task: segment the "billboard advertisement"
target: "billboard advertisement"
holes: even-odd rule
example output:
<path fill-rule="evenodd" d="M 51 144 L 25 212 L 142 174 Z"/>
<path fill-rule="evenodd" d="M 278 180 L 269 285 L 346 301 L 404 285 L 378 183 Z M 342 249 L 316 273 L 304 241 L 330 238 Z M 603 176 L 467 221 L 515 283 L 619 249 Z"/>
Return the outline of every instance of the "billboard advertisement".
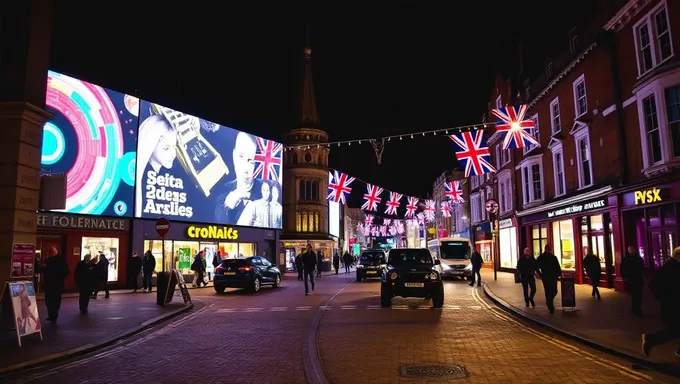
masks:
<path fill-rule="evenodd" d="M 156 218 L 164 217 L 174 220 L 280 229 L 282 218 L 282 144 L 255 136 L 150 102 L 141 100 L 135 183 L 135 217 Z"/>
<path fill-rule="evenodd" d="M 333 236 L 340 237 L 340 203 L 331 201 L 328 201 L 329 213 L 328 219 L 329 221 L 329 234 Z"/>
<path fill-rule="evenodd" d="M 118 216 L 131 216 L 134 190 L 135 157 L 139 107 L 139 99 L 49 70 L 46 97 L 47 110 L 56 117 L 44 125 L 41 163 L 43 173 L 67 174 L 66 213 Z"/>

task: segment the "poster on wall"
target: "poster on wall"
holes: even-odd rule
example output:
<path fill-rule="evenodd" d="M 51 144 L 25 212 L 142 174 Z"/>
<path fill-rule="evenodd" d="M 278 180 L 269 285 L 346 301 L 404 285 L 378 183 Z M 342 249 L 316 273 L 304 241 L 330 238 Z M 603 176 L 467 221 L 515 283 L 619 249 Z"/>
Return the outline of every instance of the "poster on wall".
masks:
<path fill-rule="evenodd" d="M 147 101 L 141 101 L 140 106 L 139 146 L 137 152 L 135 202 L 135 217 L 156 218 L 165 217 L 169 219 L 229 225 L 238 225 L 280 229 L 282 216 L 282 144 L 242 132 Z"/>
<path fill-rule="evenodd" d="M 83 260 L 88 254 L 99 263 L 105 264 L 107 269 L 108 282 L 113 282 L 118 281 L 118 268 L 119 238 L 114 238 L 82 237 L 82 245 L 81 260 Z"/>
<path fill-rule="evenodd" d="M 33 282 L 29 281 L 17 281 L 13 282 L 8 282 L 3 293 L 3 311 L 8 310 L 10 305 L 12 308 L 13 322 L 16 330 L 19 346 L 22 346 L 21 338 L 30 334 L 39 333 L 42 340 L 41 324 L 36 299 L 36 295 Z"/>
<path fill-rule="evenodd" d="M 65 212 L 81 214 L 120 216 L 130 216 L 133 195 L 139 103 L 136 97 L 109 90 L 87 82 L 49 70 L 47 79 L 46 102 L 47 110 L 56 117 L 44 125 L 41 164 L 44 173 L 57 174 L 66 174 L 67 180 Z"/>
<path fill-rule="evenodd" d="M 13 278 L 33 278 L 34 272 L 34 260 L 36 253 L 36 249 L 35 244 L 25 243 L 13 243 L 12 248 L 11 259 L 12 263 L 11 276 Z"/>

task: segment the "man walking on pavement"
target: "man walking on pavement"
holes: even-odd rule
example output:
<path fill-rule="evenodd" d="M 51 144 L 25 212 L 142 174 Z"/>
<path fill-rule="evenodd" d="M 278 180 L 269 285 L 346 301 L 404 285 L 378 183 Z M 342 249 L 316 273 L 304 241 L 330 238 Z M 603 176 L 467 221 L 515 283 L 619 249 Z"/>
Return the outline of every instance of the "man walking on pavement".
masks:
<path fill-rule="evenodd" d="M 547 244 L 544 249 L 544 251 L 537 259 L 538 273 L 542 280 L 544 288 L 546 303 L 550 313 L 554 314 L 554 299 L 558 292 L 557 283 L 562 274 L 561 267 L 557 258 L 553 253 L 553 249 L 551 244 Z"/>
<path fill-rule="evenodd" d="M 321 250 L 320 249 L 317 253 L 317 277 L 319 277 L 320 278 L 322 274 L 323 264 L 324 258 Z"/>
<path fill-rule="evenodd" d="M 101 285 L 103 285 L 105 293 L 105 298 L 109 298 L 110 294 L 108 286 L 108 277 L 109 261 L 103 253 L 99 254 L 98 262 L 96 262 L 97 267 L 97 271 L 99 279 L 94 291 L 93 295 L 93 299 L 97 299 L 98 292 Z"/>
<path fill-rule="evenodd" d="M 339 271 L 339 268 L 340 258 L 337 252 L 337 250 L 334 255 L 332 260 L 334 269 L 335 270 L 335 274 L 338 275 Z"/>
<path fill-rule="evenodd" d="M 650 352 L 653 347 L 680 338 L 680 247 L 674 247 L 672 258 L 668 260 L 655 272 L 650 281 L 649 287 L 655 298 L 659 300 L 664 329 L 656 333 L 642 335 L 642 349 L 645 356 L 648 357 Z M 675 350 L 675 355 L 680 359 L 680 348 Z"/>
<path fill-rule="evenodd" d="M 597 297 L 598 300 L 602 300 L 600 294 L 598 287 L 601 276 L 601 266 L 599 258 L 591 252 L 589 252 L 589 249 L 586 245 L 583 249 L 583 255 L 585 255 L 583 262 L 583 267 L 590 281 L 592 288 L 592 297 Z"/>
<path fill-rule="evenodd" d="M 142 261 L 143 283 L 143 292 L 152 292 L 152 276 L 155 269 L 156 263 L 155 257 L 153 255 L 150 250 L 147 250 L 144 255 Z"/>
<path fill-rule="evenodd" d="M 300 253 L 296 255 L 295 260 L 295 264 L 297 273 L 298 277 L 297 275 L 299 281 L 303 281 L 303 273 L 304 271 L 303 266 L 302 257 L 305 252 L 306 251 L 302 248 Z"/>
<path fill-rule="evenodd" d="M 64 257 L 58 254 L 57 248 L 53 246 L 49 249 L 48 257 L 41 269 L 44 279 L 45 299 L 48 315 L 47 320 L 56 324 L 62 299 L 62 295 L 64 288 L 64 281 L 69 273 L 68 265 Z"/>
<path fill-rule="evenodd" d="M 91 262 L 91 254 L 88 253 L 84 258 L 84 259 L 77 263 L 74 272 L 74 278 L 79 294 L 79 309 L 82 314 L 87 314 L 88 312 L 89 301 L 99 278 L 97 271 L 97 266 Z"/>
<path fill-rule="evenodd" d="M 130 282 L 134 292 L 136 292 L 138 288 L 138 281 L 139 275 L 142 269 L 142 260 L 139 256 L 137 251 L 133 251 L 132 258 L 130 262 L 129 272 L 130 274 Z"/>
<path fill-rule="evenodd" d="M 471 282 L 468 284 L 473 287 L 476 281 L 478 285 L 478 287 L 481 286 L 481 276 L 480 272 L 483 264 L 483 260 L 480 254 L 475 250 L 472 254 L 471 259 L 472 271 L 472 275 Z"/>
<path fill-rule="evenodd" d="M 311 291 L 313 292 L 315 288 L 314 275 L 317 259 L 315 253 L 313 252 L 311 244 L 308 244 L 306 252 L 303 254 L 302 259 L 304 273 L 304 277 L 305 295 L 310 295 L 308 280 L 311 282 Z"/>
<path fill-rule="evenodd" d="M 348 274 L 350 273 L 351 263 L 352 265 L 353 260 L 352 256 L 347 252 L 345 252 L 345 254 L 343 256 L 343 261 L 345 269 L 345 273 Z"/>
<path fill-rule="evenodd" d="M 644 261 L 633 246 L 628 246 L 628 250 L 627 254 L 622 260 L 620 269 L 622 277 L 625 283 L 626 290 L 631 296 L 632 313 L 639 317 L 642 316 L 641 303 L 644 284 L 645 265 Z"/>
<path fill-rule="evenodd" d="M 535 279 L 536 267 L 536 261 L 528 247 L 524 249 L 523 256 L 518 261 L 517 266 L 517 270 L 520 276 L 520 280 L 522 285 L 525 303 L 526 308 L 530 306 L 535 307 L 534 297 L 536 292 L 536 283 Z"/>

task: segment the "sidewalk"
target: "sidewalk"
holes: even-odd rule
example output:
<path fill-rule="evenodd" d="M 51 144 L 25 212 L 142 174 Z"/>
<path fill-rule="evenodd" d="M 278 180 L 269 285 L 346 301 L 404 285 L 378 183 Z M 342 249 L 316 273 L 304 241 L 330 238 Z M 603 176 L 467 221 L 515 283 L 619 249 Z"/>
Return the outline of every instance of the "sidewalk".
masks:
<path fill-rule="evenodd" d="M 109 345 L 116 341 L 191 309 L 192 305 L 184 305 L 181 297 L 174 297 L 172 302 L 164 308 L 156 305 L 156 291 L 152 293 L 124 294 L 113 295 L 108 299 L 91 300 L 88 315 L 79 314 L 77 298 L 63 298 L 58 323 L 54 325 L 46 321 L 46 309 L 43 301 L 38 301 L 38 305 L 44 340 L 36 333 L 22 338 L 23 347 L 18 346 L 15 332 L 6 329 L 0 338 L 0 375 L 19 370 L 84 353 Z"/>
<path fill-rule="evenodd" d="M 602 300 L 598 301 L 591 296 L 591 286 L 579 284 L 575 286 L 577 312 L 561 311 L 561 293 L 555 298 L 556 312 L 552 315 L 546 310 L 544 293 L 541 281 L 537 279 L 536 308 L 525 308 L 521 284 L 514 284 L 514 275 L 510 273 L 498 272 L 498 281 L 493 281 L 493 271 L 483 271 L 484 291 L 496 303 L 517 314 L 568 336 L 612 352 L 629 356 L 654 366 L 677 365 L 677 359 L 674 354 L 677 344 L 673 343 L 656 347 L 648 360 L 641 353 L 641 334 L 645 332 L 655 332 L 662 329 L 658 304 L 649 291 L 645 290 L 642 309 L 644 316 L 639 318 L 632 315 L 629 296 L 624 293 L 616 292 L 612 289 L 600 288 Z"/>

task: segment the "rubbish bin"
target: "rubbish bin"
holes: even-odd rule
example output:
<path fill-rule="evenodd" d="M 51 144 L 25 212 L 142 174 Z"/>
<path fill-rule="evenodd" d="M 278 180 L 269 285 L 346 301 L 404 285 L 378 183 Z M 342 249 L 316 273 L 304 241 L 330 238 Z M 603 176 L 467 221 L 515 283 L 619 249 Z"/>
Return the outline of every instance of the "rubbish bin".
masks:
<path fill-rule="evenodd" d="M 176 280 L 174 273 L 168 272 L 158 272 L 157 275 L 157 305 L 164 306 L 172 301 L 174 295 Z"/>

